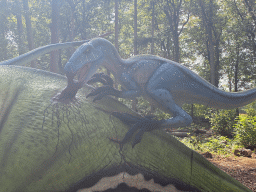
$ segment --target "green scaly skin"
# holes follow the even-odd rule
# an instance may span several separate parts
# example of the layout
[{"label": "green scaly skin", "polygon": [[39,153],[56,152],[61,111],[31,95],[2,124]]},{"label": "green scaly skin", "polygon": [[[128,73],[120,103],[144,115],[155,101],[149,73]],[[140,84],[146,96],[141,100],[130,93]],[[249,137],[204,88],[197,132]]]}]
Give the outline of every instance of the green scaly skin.
[{"label": "green scaly skin", "polygon": [[123,138],[129,127],[125,125],[115,117],[110,117],[110,112],[117,111],[136,115],[116,100],[106,97],[95,104],[85,98],[91,87],[85,86],[79,90],[76,97],[75,104],[51,104],[51,99],[66,86],[67,79],[63,76],[35,69],[13,66],[0,66],[0,109],[0,192],[24,191],[28,192],[43,191],[76,191],[80,187],[74,187],[76,183],[84,178],[88,178],[103,169],[109,169],[113,168],[118,171],[120,165],[128,165],[132,169],[139,168],[134,171],[147,172],[158,178],[179,182],[183,185],[191,186],[201,191],[251,191],[234,179],[214,166],[199,154],[190,149],[171,136],[160,130],[145,133],[140,144],[132,149],[131,145],[124,145],[122,152],[117,144],[110,141],[109,137]]}]

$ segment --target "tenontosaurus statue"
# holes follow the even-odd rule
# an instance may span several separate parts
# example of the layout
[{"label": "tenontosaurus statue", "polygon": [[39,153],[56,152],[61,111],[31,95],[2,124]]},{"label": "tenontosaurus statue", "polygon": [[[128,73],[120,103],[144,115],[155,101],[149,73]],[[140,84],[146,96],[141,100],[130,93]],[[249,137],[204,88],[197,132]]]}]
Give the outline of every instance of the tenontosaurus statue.
[{"label": "tenontosaurus statue", "polygon": [[[170,135],[166,134],[162,131],[156,130],[143,136],[143,141],[134,149],[126,145],[122,152],[114,143],[110,142],[108,137],[118,136],[128,129],[116,119],[109,120],[109,112],[115,111],[137,115],[120,103],[111,98],[104,98],[96,104],[86,101],[85,94],[93,89],[85,85],[78,92],[77,103],[63,104],[62,99],[72,99],[81,85],[85,76],[80,71],[80,83],[72,79],[77,72],[73,72],[73,76],[68,73],[68,86],[55,98],[61,102],[51,102],[50,98],[62,89],[67,79],[63,76],[41,70],[18,66],[7,66],[12,64],[23,65],[35,58],[35,54],[40,55],[54,49],[77,45],[77,41],[72,43],[57,44],[39,48],[9,61],[2,62],[0,68],[0,176],[0,192],[25,191],[29,192],[40,191],[70,191],[107,190],[113,188],[118,184],[127,184],[131,188],[163,191],[251,191],[236,180],[210,163],[201,155],[190,149]],[[100,81],[111,86],[111,79],[106,76],[99,74],[94,76],[89,82]],[[132,123],[141,119],[133,116],[114,113],[116,116],[129,117],[127,123]],[[128,175],[132,175],[136,179],[129,179]]]},{"label": "tenontosaurus statue", "polygon": [[[141,119],[129,116],[125,114],[114,113],[114,115],[129,124],[133,125],[127,133],[122,141],[115,141],[121,144],[126,143],[136,131],[138,131],[133,142],[133,146],[140,142],[144,132],[160,128],[174,128],[187,126],[191,124],[192,120],[191,116],[186,113],[180,106],[185,103],[195,103],[207,105],[207,106],[222,109],[227,109],[241,107],[254,101],[256,97],[256,89],[254,89],[238,93],[230,93],[222,91],[212,85],[187,68],[173,61],[156,56],[148,55],[137,56],[125,60],[121,58],[113,45],[105,39],[101,38],[95,38],[79,47],[74,53],[64,68],[66,72],[67,76],[71,76],[78,75],[78,79],[80,83],[89,81],[88,83],[99,81],[103,82],[103,86],[95,89],[86,97],[95,96],[94,101],[100,99],[106,95],[113,95],[122,98],[128,98],[132,99],[139,96],[142,96],[155,106],[174,116],[170,119],[158,121],[152,118],[143,118]],[[105,66],[114,76],[115,80],[122,85],[122,91],[114,89],[113,84],[109,77],[103,74],[95,74],[97,69],[101,66]]]}]

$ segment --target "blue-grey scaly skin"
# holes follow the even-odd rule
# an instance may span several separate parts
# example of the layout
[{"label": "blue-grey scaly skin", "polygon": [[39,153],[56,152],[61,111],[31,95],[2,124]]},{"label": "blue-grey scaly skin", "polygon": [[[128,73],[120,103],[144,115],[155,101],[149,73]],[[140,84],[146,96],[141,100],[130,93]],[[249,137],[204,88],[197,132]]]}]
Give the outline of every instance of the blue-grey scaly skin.
[{"label": "blue-grey scaly skin", "polygon": [[[187,126],[191,124],[192,120],[191,116],[186,113],[181,107],[184,103],[192,104],[191,103],[203,104],[211,107],[221,109],[228,109],[240,107],[250,103],[254,101],[256,97],[256,89],[252,89],[247,91],[236,93],[229,93],[218,89],[187,68],[173,61],[156,56],[150,55],[143,55],[130,58],[125,60],[120,57],[115,48],[110,42],[102,38],[96,38],[84,44],[77,49],[68,62],[65,67],[65,71],[68,73],[78,74],[80,81],[86,82],[95,74],[97,69],[101,66],[106,67],[114,76],[117,81],[125,89],[119,93],[115,92],[109,85],[109,90],[113,92],[113,95],[123,98],[127,98],[134,99],[135,97],[142,96],[162,110],[173,115],[173,117],[162,122],[159,128],[165,128],[169,127],[174,128]],[[108,94],[105,87],[102,89],[104,93],[96,99],[102,98],[104,94]]]}]

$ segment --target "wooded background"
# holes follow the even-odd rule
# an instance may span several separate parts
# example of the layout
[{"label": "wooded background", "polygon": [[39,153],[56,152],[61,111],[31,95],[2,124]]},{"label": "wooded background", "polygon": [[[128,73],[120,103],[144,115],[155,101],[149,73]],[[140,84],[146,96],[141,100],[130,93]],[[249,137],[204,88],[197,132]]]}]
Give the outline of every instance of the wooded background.
[{"label": "wooded background", "polygon": [[[106,37],[116,46],[122,58],[128,58],[137,54],[154,54],[182,63],[216,86],[227,91],[237,91],[251,88],[255,85],[256,75],[256,7],[255,0],[2,0],[0,6],[0,61],[6,60],[17,56],[35,48],[49,44],[54,43],[89,39],[108,32],[114,32]],[[63,67],[76,48],[55,51],[40,58],[27,65],[33,67],[64,74]]]}]

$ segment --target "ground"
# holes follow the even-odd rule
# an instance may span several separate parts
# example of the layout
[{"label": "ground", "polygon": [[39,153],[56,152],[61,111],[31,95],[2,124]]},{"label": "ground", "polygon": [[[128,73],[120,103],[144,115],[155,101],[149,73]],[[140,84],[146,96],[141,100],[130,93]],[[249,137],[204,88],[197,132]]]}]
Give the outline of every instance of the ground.
[{"label": "ground", "polygon": [[251,158],[246,157],[242,157],[232,156],[227,157],[213,156],[213,158],[208,158],[208,160],[221,169],[250,189],[254,192],[256,192],[256,154],[254,153]]}]

